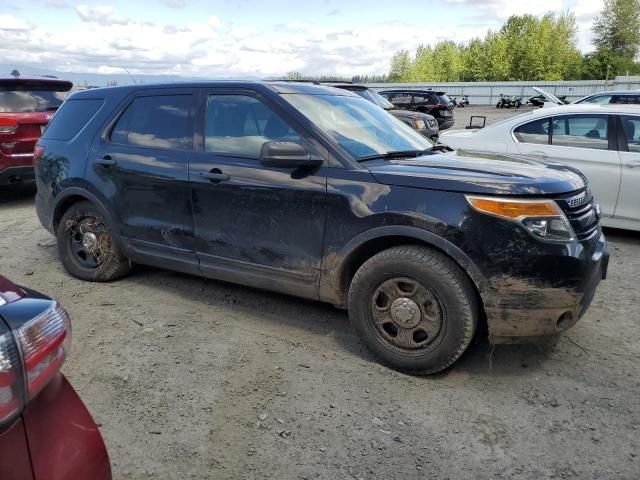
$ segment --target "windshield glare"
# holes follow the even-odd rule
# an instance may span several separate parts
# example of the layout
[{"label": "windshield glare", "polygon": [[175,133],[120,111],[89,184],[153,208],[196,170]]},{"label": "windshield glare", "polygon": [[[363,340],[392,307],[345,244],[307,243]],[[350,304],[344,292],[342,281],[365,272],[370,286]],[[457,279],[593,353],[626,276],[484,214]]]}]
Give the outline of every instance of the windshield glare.
[{"label": "windshield glare", "polygon": [[395,108],[393,104],[383,97],[375,92],[365,89],[360,90],[352,90],[352,92],[373,103],[384,109],[393,109]]},{"label": "windshield glare", "polygon": [[424,150],[431,148],[434,144],[423,136],[379,107],[364,99],[350,96],[289,94],[282,96],[311,121],[328,134],[345,150],[356,159],[376,155],[383,155],[390,152]]}]

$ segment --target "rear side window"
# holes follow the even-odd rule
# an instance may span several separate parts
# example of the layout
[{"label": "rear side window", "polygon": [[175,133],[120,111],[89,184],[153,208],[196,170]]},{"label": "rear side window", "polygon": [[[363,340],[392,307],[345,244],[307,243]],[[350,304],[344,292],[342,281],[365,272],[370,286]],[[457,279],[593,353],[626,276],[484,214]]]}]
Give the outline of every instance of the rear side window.
[{"label": "rear side window", "polygon": [[163,95],[161,96],[148,96],[136,98],[119,118],[111,132],[110,139],[113,143],[149,148],[181,150],[191,149],[193,145],[193,128],[191,116],[192,95]]},{"label": "rear side window", "polygon": [[603,150],[608,150],[608,117],[605,115],[576,115],[574,116],[568,116],[554,117],[552,124],[552,145],[579,148],[585,148]]},{"label": "rear side window", "polygon": [[514,131],[514,135],[519,142],[534,144],[543,144],[545,145],[549,143],[549,118],[542,119],[527,123],[517,127]]},{"label": "rear side window", "polygon": [[66,82],[13,81],[0,81],[0,112],[11,113],[26,113],[54,111],[61,106],[66,96],[72,85]]},{"label": "rear side window", "polygon": [[640,95],[617,95],[612,98],[612,103],[619,104],[640,104]]},{"label": "rear side window", "polygon": [[400,93],[396,93],[398,94],[392,94],[388,96],[389,100],[395,105],[403,106],[405,105],[407,106],[411,104],[412,100],[412,95],[408,94]]},{"label": "rear side window", "polygon": [[640,117],[630,116],[622,116],[621,119],[627,141],[628,149],[631,152],[640,153]]},{"label": "rear side window", "polygon": [[105,101],[102,99],[70,99],[63,104],[61,108],[57,111],[44,133],[43,139],[61,140],[66,141],[76,136],[90,121],[102,106]]},{"label": "rear side window", "polygon": [[426,93],[428,94],[417,94],[413,96],[413,98],[414,104],[419,105],[434,105],[439,102],[437,102],[437,98],[435,94],[430,94]]}]

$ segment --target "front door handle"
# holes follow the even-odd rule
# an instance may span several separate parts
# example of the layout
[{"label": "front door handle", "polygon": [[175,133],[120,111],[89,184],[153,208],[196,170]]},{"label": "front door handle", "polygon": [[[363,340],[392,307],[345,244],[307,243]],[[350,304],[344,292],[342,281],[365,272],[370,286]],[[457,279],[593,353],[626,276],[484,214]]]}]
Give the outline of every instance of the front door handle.
[{"label": "front door handle", "polygon": [[107,166],[113,166],[117,165],[117,161],[113,159],[109,155],[105,155],[105,156],[101,158],[96,160],[95,163],[100,165]]},{"label": "front door handle", "polygon": [[633,168],[640,167],[640,161],[636,161],[638,160],[634,161],[631,161],[626,163],[626,166],[629,168]]},{"label": "front door handle", "polygon": [[210,172],[204,172],[200,173],[200,177],[207,179],[212,183],[216,183],[229,180],[229,175],[224,173],[220,170],[216,168],[211,170]]}]

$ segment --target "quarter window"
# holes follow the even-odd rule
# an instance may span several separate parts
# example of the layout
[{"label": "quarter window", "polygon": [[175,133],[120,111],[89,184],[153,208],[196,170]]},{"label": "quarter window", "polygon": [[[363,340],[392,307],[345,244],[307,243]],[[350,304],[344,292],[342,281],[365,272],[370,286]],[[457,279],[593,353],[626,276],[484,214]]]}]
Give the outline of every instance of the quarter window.
[{"label": "quarter window", "polygon": [[567,116],[557,117],[553,119],[552,133],[552,145],[557,146],[562,146],[606,150],[608,149],[608,117],[605,115],[589,116],[591,115],[578,115],[574,116]]},{"label": "quarter window", "polygon": [[627,141],[628,149],[631,152],[640,153],[640,117],[626,116],[622,116],[621,119]]},{"label": "quarter window", "polygon": [[514,130],[514,134],[518,142],[534,144],[543,144],[545,145],[549,143],[549,118],[545,118],[527,123],[518,127]]},{"label": "quarter window", "polygon": [[183,150],[192,148],[193,143],[192,122],[190,114],[192,102],[192,95],[166,95],[164,96],[151,96],[139,97],[134,100],[117,121],[111,133],[110,138],[112,142],[134,146],[148,148]]},{"label": "quarter window", "polygon": [[262,102],[252,97],[244,95],[210,95],[208,99],[205,132],[205,151],[226,155],[258,159],[262,145],[269,141],[284,141],[301,143],[301,137],[291,126]]}]

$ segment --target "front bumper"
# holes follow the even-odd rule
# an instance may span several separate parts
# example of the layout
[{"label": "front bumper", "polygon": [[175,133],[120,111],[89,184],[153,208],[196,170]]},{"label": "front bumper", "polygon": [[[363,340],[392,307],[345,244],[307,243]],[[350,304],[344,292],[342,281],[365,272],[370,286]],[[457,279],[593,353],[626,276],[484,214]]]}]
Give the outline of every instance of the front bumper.
[{"label": "front bumper", "polygon": [[491,282],[493,292],[489,301],[485,301],[485,309],[489,331],[489,340],[493,343],[513,343],[523,338],[556,334],[575,325],[587,310],[594,296],[598,285],[602,279],[606,278],[609,260],[608,244],[603,234],[598,237],[587,249],[581,242],[568,247],[565,255],[553,256],[545,260],[546,264],[536,276],[496,276]]},{"label": "front bumper", "polygon": [[35,480],[45,479],[50,480],[111,480],[111,472],[108,454],[100,432],[93,419],[80,398],[61,373],[34,399],[30,402],[23,413],[23,418]]}]

